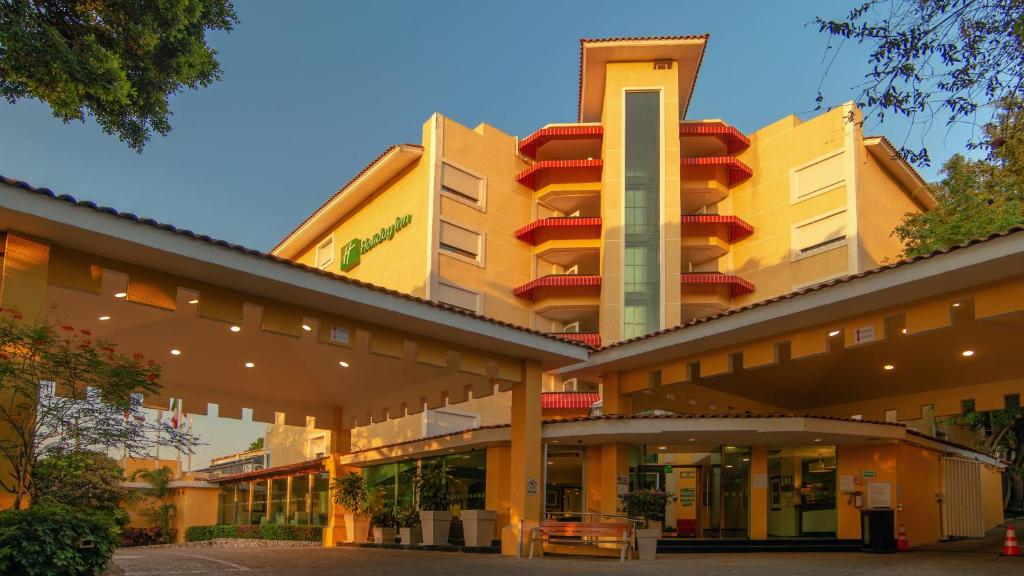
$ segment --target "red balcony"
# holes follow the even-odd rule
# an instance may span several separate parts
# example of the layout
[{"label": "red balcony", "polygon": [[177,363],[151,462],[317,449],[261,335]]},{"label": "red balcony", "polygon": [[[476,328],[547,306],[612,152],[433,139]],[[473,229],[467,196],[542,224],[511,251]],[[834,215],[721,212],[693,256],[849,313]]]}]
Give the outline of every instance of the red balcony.
[{"label": "red balcony", "polygon": [[515,237],[532,245],[536,245],[550,237],[561,239],[590,238],[600,238],[602,222],[601,217],[556,217],[540,219],[516,231]]},{"label": "red balcony", "polygon": [[542,409],[588,409],[594,404],[600,400],[600,394],[597,392],[553,392],[551,393],[542,393],[541,404]]},{"label": "red balcony", "polygon": [[570,332],[558,332],[556,333],[549,333],[549,335],[558,338],[565,340],[583,343],[595,349],[601,348],[601,338],[600,334],[596,333]]},{"label": "red balcony", "polygon": [[598,275],[549,275],[534,280],[519,287],[515,288],[513,292],[515,296],[533,300],[535,299],[537,290],[547,288],[593,287],[601,287],[601,277]]},{"label": "red balcony", "polygon": [[727,169],[728,173],[728,184],[730,187],[752,176],[752,172],[751,168],[733,156],[717,156],[713,157],[709,157],[681,158],[681,167],[723,167]]},{"label": "red balcony", "polygon": [[701,215],[682,215],[681,220],[684,227],[682,232],[683,236],[692,235],[713,236],[718,226],[724,226],[727,233],[724,239],[730,242],[735,242],[752,234],[754,230],[751,225],[736,216],[711,214]]},{"label": "red balcony", "polygon": [[709,122],[682,122],[679,127],[679,136],[684,137],[695,137],[710,136],[718,138],[726,147],[728,154],[736,154],[748,148],[750,144],[749,139],[739,130],[720,121],[713,121]]},{"label": "red balcony", "polygon": [[539,161],[517,175],[516,180],[522,184],[536,190],[537,186],[536,180],[538,175],[543,172],[554,171],[566,171],[595,168],[600,169],[603,165],[602,159],[586,159],[584,160],[545,160]]},{"label": "red balcony", "polygon": [[603,137],[603,127],[599,125],[568,125],[564,126],[550,126],[542,128],[520,141],[519,150],[522,154],[535,159],[538,147],[553,141],[583,140],[600,141]]},{"label": "red balcony", "polygon": [[753,284],[737,276],[716,272],[710,272],[706,273],[685,273],[681,274],[681,284],[686,285],[709,287],[727,286],[730,292],[730,296],[734,298],[740,296],[753,292],[756,288]]}]

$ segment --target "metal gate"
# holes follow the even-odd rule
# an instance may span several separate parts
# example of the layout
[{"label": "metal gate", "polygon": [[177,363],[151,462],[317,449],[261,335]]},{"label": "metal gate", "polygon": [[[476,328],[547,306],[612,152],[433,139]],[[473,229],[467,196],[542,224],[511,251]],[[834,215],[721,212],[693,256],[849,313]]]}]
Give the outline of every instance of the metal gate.
[{"label": "metal gate", "polygon": [[942,476],[942,530],[944,538],[955,537],[983,537],[985,532],[983,517],[981,483],[981,463],[974,461],[952,457],[943,457],[941,462]]}]

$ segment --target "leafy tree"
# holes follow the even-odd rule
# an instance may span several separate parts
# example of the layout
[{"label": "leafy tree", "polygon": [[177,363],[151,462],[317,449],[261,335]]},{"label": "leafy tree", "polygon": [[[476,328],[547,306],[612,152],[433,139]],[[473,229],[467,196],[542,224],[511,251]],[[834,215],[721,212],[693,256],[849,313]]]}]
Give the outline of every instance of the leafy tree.
[{"label": "leafy tree", "polygon": [[142,515],[152,524],[160,529],[162,541],[166,543],[172,541],[171,527],[177,512],[176,505],[168,501],[172,493],[171,484],[174,479],[174,472],[169,468],[164,466],[153,470],[138,470],[130,477],[134,480],[139,478],[149,483],[150,487],[145,489],[143,493],[150,501],[149,505],[143,510]]},{"label": "leafy tree", "polygon": [[[24,576],[102,576],[108,573],[109,561],[120,539],[118,529],[107,512],[47,502],[22,510],[0,510],[0,574]],[[91,546],[81,546],[88,541]]]},{"label": "leafy tree", "polygon": [[36,465],[32,472],[36,501],[47,501],[114,513],[120,510],[119,505],[128,497],[128,490],[121,485],[124,478],[124,471],[115,459],[98,451],[57,449],[52,451]]},{"label": "leafy tree", "polygon": [[170,130],[168,97],[183,90],[208,86],[222,77],[216,51],[205,44],[207,31],[231,30],[238,19],[230,0],[163,0],[157,3],[143,0],[6,0],[0,3],[0,94],[12,103],[27,97],[48,103],[54,115],[63,121],[84,120],[86,114],[93,116],[104,132],[116,136],[140,153],[154,131],[165,136]]},{"label": "leafy tree", "polygon": [[41,460],[51,453],[87,449],[149,458],[158,444],[189,453],[198,442],[166,423],[147,420],[142,402],[143,396],[160,392],[160,365],[138,354],[130,355],[117,352],[115,344],[93,338],[88,330],[77,330],[69,324],[25,323],[17,311],[0,308],[0,460],[8,469],[0,478],[0,488],[15,495],[13,506],[17,508],[37,495],[33,472]]},{"label": "leafy tree", "polygon": [[1021,408],[1019,397],[1014,397],[1016,401],[1008,402],[1004,409],[991,411],[977,411],[973,402],[965,402],[962,414],[951,419],[952,423],[967,427],[979,434],[980,440],[980,449],[1008,460],[1009,464],[1004,475],[1004,508],[1011,510],[1024,510],[1024,412]]},{"label": "leafy tree", "polygon": [[251,451],[256,450],[260,450],[264,448],[264,437],[258,437],[255,441],[251,442],[247,450]]},{"label": "leafy tree", "polygon": [[1024,129],[1024,107],[1021,100],[1010,100],[1002,104],[993,121],[984,127],[985,134],[992,144],[987,159],[971,160],[958,153],[945,163],[942,170],[944,180],[929,187],[937,201],[936,209],[923,213],[906,215],[894,233],[905,243],[905,256],[916,256],[1006,230],[1014,226],[1024,225]]},{"label": "leafy tree", "polygon": [[[836,20],[820,17],[814,19],[820,31],[829,34],[829,49],[838,51],[847,40],[869,46],[869,69],[856,102],[881,122],[888,113],[906,117],[927,131],[936,119],[945,118],[947,124],[973,121],[980,107],[997,102],[1024,97],[1024,3],[1019,0],[866,0],[849,12],[845,18]],[[927,149],[912,150],[904,146],[899,152],[912,162],[929,165]],[[824,95],[818,93],[819,106],[824,100]],[[985,142],[975,141],[971,145],[980,146]]]}]

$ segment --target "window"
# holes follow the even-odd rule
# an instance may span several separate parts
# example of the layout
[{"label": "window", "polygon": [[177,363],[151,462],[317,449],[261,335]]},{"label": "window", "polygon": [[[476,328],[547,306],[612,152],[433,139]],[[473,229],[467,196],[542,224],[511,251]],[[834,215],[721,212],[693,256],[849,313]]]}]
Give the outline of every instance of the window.
[{"label": "window", "polygon": [[442,220],[440,230],[440,249],[449,255],[452,255],[478,263],[482,263],[482,236],[478,233]]},{"label": "window", "polygon": [[661,326],[660,293],[660,237],[661,123],[661,93],[656,91],[638,91],[625,93],[625,146],[624,163],[625,179],[623,192],[625,261],[623,273],[624,287],[624,338],[631,338],[652,332]]},{"label": "window", "polygon": [[898,421],[897,410],[885,410],[885,422],[890,423],[897,423]]},{"label": "window", "polygon": [[326,453],[326,439],[324,435],[320,435],[318,436],[309,438],[308,443],[308,452],[307,456],[310,458],[316,458],[324,456]]},{"label": "window", "polygon": [[482,208],[484,203],[485,180],[446,163],[442,163],[441,188],[442,193],[462,202]]},{"label": "window", "polygon": [[316,264],[320,269],[324,269],[331,264],[333,260],[334,244],[334,239],[332,235],[318,245],[316,252]]},{"label": "window", "polygon": [[348,344],[350,339],[350,333],[348,328],[340,326],[332,326],[331,328],[330,337],[332,342],[340,344]]},{"label": "window", "polygon": [[846,244],[847,236],[847,215],[845,209],[840,209],[793,226],[792,233],[792,259],[795,260],[837,248]]},{"label": "window", "polygon": [[438,289],[437,300],[442,303],[469,311],[475,313],[479,313],[479,294],[444,282],[439,282]]},{"label": "window", "polygon": [[845,168],[844,164],[845,154],[841,151],[813,161],[795,169],[791,173],[791,203],[795,203],[827,192],[837,188],[845,182]]}]

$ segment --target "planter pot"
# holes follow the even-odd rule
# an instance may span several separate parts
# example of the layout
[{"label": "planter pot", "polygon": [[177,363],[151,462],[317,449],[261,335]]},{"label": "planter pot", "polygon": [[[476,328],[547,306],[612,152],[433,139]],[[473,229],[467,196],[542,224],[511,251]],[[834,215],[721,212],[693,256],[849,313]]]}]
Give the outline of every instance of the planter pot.
[{"label": "planter pot", "polygon": [[399,531],[400,541],[402,545],[416,545],[422,543],[423,537],[422,531],[420,527],[414,527],[410,528],[400,528]]},{"label": "planter pot", "polygon": [[636,529],[637,550],[640,560],[654,560],[656,557],[657,541],[660,536],[661,529]]},{"label": "planter pot", "polygon": [[491,546],[494,538],[496,519],[496,511],[492,510],[463,510],[460,515],[463,525],[465,545],[468,547],[482,547]]},{"label": "planter pot", "polygon": [[392,527],[381,527],[373,526],[373,532],[374,542],[377,544],[394,544],[396,537],[396,528]]},{"label": "planter pot", "polygon": [[364,543],[368,541],[369,527],[369,520],[363,516],[350,513],[345,513],[346,542],[353,543]]},{"label": "planter pot", "polygon": [[451,522],[451,513],[448,511],[420,511],[419,514],[421,520],[423,539],[423,545],[442,545],[447,544]]}]

